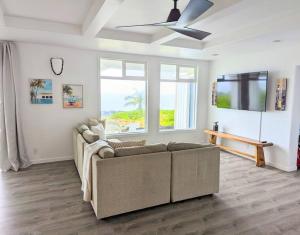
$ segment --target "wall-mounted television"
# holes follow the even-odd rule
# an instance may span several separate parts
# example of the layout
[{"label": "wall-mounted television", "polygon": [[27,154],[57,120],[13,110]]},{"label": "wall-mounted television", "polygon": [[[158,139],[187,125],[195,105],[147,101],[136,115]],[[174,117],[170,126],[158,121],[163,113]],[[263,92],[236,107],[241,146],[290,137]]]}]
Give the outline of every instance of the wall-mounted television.
[{"label": "wall-mounted television", "polygon": [[216,103],[218,108],[222,108],[253,111],[264,112],[266,111],[267,91],[268,78],[268,74],[267,70],[262,72],[257,72],[236,74],[226,75],[219,76],[217,80],[217,92]]}]

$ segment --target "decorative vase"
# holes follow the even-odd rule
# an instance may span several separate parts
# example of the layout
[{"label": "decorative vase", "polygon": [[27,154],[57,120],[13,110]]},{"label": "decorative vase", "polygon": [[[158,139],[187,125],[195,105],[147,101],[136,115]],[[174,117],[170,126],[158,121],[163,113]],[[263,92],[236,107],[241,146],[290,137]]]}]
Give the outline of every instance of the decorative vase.
[{"label": "decorative vase", "polygon": [[214,122],[213,131],[216,131],[217,132],[219,128],[218,123],[219,122]]}]

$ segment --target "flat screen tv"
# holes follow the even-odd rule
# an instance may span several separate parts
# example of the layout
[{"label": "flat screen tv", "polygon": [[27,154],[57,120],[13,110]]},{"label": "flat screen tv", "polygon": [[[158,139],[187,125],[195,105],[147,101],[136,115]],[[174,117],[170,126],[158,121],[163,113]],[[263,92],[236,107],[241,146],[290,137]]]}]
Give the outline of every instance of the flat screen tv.
[{"label": "flat screen tv", "polygon": [[264,112],[266,111],[267,90],[268,78],[268,74],[267,70],[262,72],[257,72],[237,74],[227,75],[223,75],[217,78],[217,93],[216,102],[218,108],[222,108],[253,111]]}]

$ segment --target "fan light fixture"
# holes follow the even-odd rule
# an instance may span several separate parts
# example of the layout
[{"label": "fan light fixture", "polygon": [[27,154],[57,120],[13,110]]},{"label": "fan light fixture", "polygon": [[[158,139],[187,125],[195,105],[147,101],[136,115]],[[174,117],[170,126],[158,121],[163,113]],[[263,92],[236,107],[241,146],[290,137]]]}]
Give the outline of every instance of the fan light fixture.
[{"label": "fan light fixture", "polygon": [[59,57],[52,57],[50,60],[51,68],[54,74],[58,76],[62,74],[64,66],[64,59]]},{"label": "fan light fixture", "polygon": [[177,0],[173,0],[174,2],[174,7],[169,14],[166,22],[152,23],[148,24],[136,25],[118,26],[115,28],[122,28],[135,27],[148,26],[165,27],[176,32],[184,35],[190,37],[200,40],[202,40],[211,34],[211,33],[195,29],[188,27],[190,24],[215,4],[208,0],[190,0],[187,6],[181,14],[180,10],[177,7]]}]

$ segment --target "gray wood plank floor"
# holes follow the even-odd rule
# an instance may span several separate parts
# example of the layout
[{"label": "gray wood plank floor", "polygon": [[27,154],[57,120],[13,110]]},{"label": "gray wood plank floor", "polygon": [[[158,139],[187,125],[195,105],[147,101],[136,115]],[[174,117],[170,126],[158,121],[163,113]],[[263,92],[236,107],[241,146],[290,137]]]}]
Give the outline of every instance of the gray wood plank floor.
[{"label": "gray wood plank floor", "polygon": [[36,165],[17,173],[11,172],[0,174],[0,234],[72,234],[89,235],[99,234],[103,235],[116,234],[142,234],[146,235],[159,234],[187,234],[191,235],[202,234],[300,234],[300,173],[285,173],[270,167],[262,168],[256,168],[254,162],[223,153],[221,161],[221,186],[220,193],[215,195],[157,207],[117,216],[104,220],[96,220],[92,208],[89,203],[83,202],[80,190],[80,181],[74,163],[70,161],[55,163]]}]

